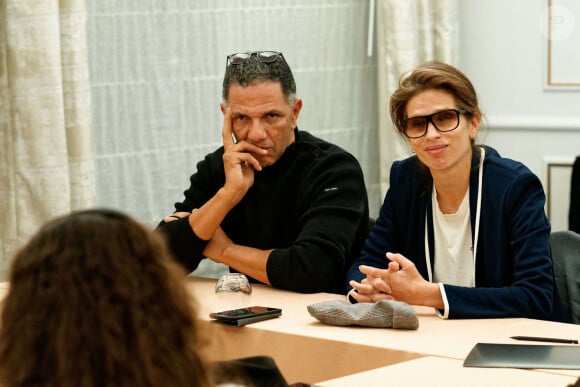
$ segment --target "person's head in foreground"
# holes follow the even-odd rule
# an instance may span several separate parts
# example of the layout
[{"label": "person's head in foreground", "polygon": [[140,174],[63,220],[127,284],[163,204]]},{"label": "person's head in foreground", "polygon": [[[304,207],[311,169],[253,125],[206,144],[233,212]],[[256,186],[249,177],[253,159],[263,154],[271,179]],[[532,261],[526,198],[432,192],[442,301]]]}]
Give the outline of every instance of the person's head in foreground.
[{"label": "person's head in foreground", "polygon": [[0,384],[4,387],[29,386],[76,386],[209,386],[207,372],[197,352],[195,306],[185,287],[183,272],[172,261],[160,236],[149,231],[132,219],[116,211],[96,209],[76,212],[46,223],[15,256],[11,269],[9,291],[2,305],[0,327]]}]

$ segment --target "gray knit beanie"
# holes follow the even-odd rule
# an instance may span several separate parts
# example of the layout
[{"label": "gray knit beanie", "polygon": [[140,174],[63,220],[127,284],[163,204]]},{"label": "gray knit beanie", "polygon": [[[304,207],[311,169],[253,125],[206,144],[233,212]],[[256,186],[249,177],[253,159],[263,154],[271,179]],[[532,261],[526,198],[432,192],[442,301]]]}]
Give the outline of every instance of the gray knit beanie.
[{"label": "gray knit beanie", "polygon": [[388,300],[380,300],[375,303],[365,303],[349,304],[348,302],[340,300],[331,300],[312,304],[307,306],[308,312],[314,317],[323,323],[331,325],[346,326],[352,325],[372,327],[403,329],[410,329],[414,330],[418,328],[419,322],[414,308],[408,304],[400,301]]}]

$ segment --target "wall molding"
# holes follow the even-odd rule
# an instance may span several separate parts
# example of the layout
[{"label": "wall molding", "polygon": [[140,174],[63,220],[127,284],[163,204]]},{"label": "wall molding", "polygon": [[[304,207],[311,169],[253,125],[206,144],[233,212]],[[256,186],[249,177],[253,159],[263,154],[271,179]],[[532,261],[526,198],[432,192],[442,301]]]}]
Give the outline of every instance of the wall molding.
[{"label": "wall molding", "polygon": [[564,131],[573,131],[580,132],[580,117],[550,117],[542,116],[538,117],[528,116],[512,116],[490,115],[485,117],[488,126],[494,130],[521,130],[530,131],[528,130],[551,131],[557,130]]},{"label": "wall molding", "polygon": [[577,69],[580,64],[580,56],[577,55],[577,44],[580,34],[575,27],[576,21],[576,16],[580,11],[580,6],[577,1],[567,0],[548,0],[547,8],[543,16],[546,19],[541,21],[542,24],[546,24],[547,42],[547,77],[546,88],[559,90],[566,89],[576,91],[580,91],[580,78],[577,77],[578,74]]}]

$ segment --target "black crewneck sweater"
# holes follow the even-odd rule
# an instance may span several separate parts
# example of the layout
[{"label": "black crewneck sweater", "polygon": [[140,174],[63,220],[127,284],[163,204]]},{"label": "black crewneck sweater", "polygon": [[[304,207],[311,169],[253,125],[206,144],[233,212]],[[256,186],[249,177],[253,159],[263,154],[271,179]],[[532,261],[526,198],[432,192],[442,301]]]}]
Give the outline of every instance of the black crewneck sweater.
[{"label": "black crewneck sweater", "polygon": [[[240,203],[230,211],[222,223],[223,230],[234,243],[261,249],[274,249],[268,258],[267,271],[269,282],[275,287],[300,292],[320,292],[345,293],[344,282],[346,270],[357,257],[368,234],[369,214],[367,195],[362,171],[358,162],[352,155],[339,147],[316,137],[307,132],[296,129],[296,141],[289,146],[281,158],[273,165],[255,173],[254,183]],[[201,206],[214,195],[225,183],[222,155],[224,151],[222,146],[197,164],[197,171],[190,178],[190,187],[184,192],[185,200],[175,204],[176,211],[190,211]],[[186,218],[159,226],[167,234],[172,252],[179,262],[190,271],[196,268],[203,257],[202,252],[208,242],[198,238],[192,231]]]}]

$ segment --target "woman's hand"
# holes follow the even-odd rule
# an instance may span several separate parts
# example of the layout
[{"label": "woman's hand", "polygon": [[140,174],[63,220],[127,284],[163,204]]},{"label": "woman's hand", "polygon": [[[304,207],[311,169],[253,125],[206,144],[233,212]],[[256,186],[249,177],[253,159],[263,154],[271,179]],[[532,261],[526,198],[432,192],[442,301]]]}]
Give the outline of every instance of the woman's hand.
[{"label": "woman's hand", "polygon": [[[367,278],[364,278],[360,283],[353,280],[352,279],[349,283],[355,291],[352,291],[348,294],[351,296],[358,302],[368,302],[372,303],[382,299],[388,299],[392,300],[395,298],[387,292],[379,290],[378,288],[387,288],[388,286],[386,283],[380,286],[374,287],[371,282],[383,281],[381,278],[376,278],[370,279],[367,275]],[[385,271],[387,270],[381,269],[376,269],[381,271]]]},{"label": "woman's hand", "polygon": [[409,304],[430,306],[438,308],[443,308],[443,301],[438,284],[431,283],[423,278],[412,261],[400,254],[387,253],[386,256],[390,261],[386,269],[380,269],[364,265],[359,266],[360,271],[367,276],[360,284],[352,280],[350,284],[360,294],[352,294],[353,298],[360,302],[374,302],[380,299],[392,299],[405,302]]}]

